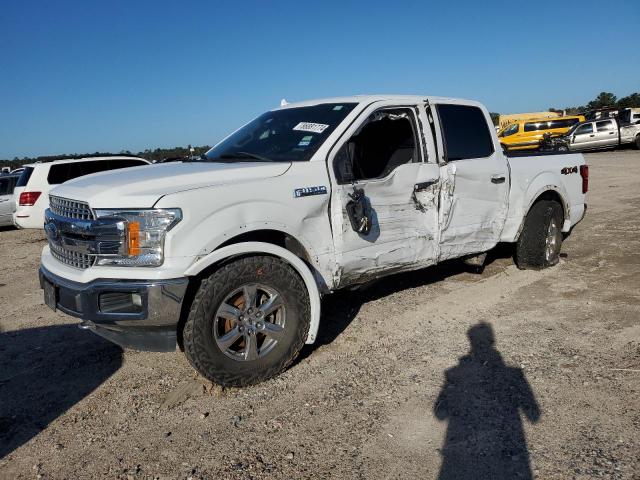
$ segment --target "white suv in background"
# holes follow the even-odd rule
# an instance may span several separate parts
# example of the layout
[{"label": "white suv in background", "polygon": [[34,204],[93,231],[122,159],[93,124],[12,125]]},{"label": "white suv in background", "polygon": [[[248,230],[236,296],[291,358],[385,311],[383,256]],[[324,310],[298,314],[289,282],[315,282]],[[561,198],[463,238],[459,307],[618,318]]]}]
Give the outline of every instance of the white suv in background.
[{"label": "white suv in background", "polygon": [[151,163],[144,159],[135,157],[96,157],[92,158],[68,159],[42,163],[37,163],[26,165],[15,187],[14,195],[16,207],[13,219],[15,225],[20,228],[43,228],[44,222],[44,212],[49,206],[49,192],[52,188],[69,180],[94,173],[123,168],[146,165]]}]

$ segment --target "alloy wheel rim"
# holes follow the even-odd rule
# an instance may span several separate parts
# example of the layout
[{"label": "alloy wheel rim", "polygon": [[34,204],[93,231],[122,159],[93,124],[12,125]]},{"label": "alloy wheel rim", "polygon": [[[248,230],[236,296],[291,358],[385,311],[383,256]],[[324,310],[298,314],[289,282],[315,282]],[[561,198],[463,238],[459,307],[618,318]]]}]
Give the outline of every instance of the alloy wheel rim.
[{"label": "alloy wheel rim", "polygon": [[546,239],[545,252],[545,258],[547,262],[551,261],[557,253],[558,243],[559,245],[558,236],[558,227],[556,219],[552,218],[549,225]]},{"label": "alloy wheel rim", "polygon": [[286,307],[280,294],[272,288],[258,283],[248,283],[234,290],[226,296],[216,311],[213,321],[213,328],[214,338],[219,349],[227,356],[238,361],[252,361],[262,358],[271,352],[284,335],[286,319]]}]

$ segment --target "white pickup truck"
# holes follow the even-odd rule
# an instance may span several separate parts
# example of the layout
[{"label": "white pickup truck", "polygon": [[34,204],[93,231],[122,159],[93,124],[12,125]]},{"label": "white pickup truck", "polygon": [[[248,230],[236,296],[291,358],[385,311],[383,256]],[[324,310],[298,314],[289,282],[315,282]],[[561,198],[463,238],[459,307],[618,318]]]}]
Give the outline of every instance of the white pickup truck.
[{"label": "white pickup truck", "polygon": [[321,296],[338,289],[355,286],[397,272],[420,269],[451,258],[474,258],[478,261],[499,242],[516,242],[516,263],[522,268],[544,268],[557,264],[563,236],[585,216],[588,169],[581,154],[512,158],[504,156],[485,106],[473,101],[423,96],[354,96],[289,104],[264,114],[232,133],[199,159],[96,174],[65,183],[53,190],[44,222],[49,245],[42,252],[40,279],[47,305],[83,320],[81,326],[127,348],[168,351],[180,346],[195,369],[211,381],[233,386],[250,385],[278,374],[290,364],[305,343],[314,343],[321,321]]}]

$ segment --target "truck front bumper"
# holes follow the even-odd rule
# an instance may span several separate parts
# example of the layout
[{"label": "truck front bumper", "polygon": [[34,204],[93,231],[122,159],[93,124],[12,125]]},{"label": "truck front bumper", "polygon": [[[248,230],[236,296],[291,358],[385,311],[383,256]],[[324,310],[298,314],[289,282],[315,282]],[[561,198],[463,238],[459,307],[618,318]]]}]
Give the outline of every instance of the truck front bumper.
[{"label": "truck front bumper", "polygon": [[126,348],[150,351],[172,351],[176,349],[177,327],[188,282],[188,278],[181,278],[165,280],[135,280],[97,279],[87,283],[79,283],[57,276],[41,266],[39,271],[40,285],[44,290],[45,303],[52,308],[83,320],[79,327],[88,329],[110,341]]}]

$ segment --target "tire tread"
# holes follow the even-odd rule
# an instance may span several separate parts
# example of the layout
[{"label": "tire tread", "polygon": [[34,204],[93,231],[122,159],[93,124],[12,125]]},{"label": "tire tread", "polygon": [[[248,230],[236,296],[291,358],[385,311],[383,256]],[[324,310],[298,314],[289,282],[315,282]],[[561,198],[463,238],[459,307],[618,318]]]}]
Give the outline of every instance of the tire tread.
[{"label": "tire tread", "polygon": [[[248,256],[226,264],[203,280],[193,300],[183,332],[185,356],[194,369],[209,380],[226,387],[242,387],[252,385],[273,377],[285,370],[297,357],[305,342],[310,327],[310,307],[309,296],[304,283],[296,271],[284,261],[272,256]],[[213,314],[217,305],[212,306],[211,301],[217,291],[222,291],[239,275],[252,273],[264,265],[286,282],[288,291],[298,300],[299,314],[295,338],[284,356],[272,365],[264,369],[255,368],[239,373],[221,370],[215,367],[207,356],[202,354],[203,350],[201,342],[205,341],[202,337],[203,326]]]},{"label": "tire tread", "polygon": [[545,259],[545,253],[546,237],[548,229],[552,216],[555,216],[560,226],[562,223],[562,208],[556,201],[543,199],[536,202],[531,208],[527,215],[523,229],[517,242],[516,251],[516,263],[519,269],[543,269],[554,265],[558,262],[558,258],[552,259],[550,262]]}]

